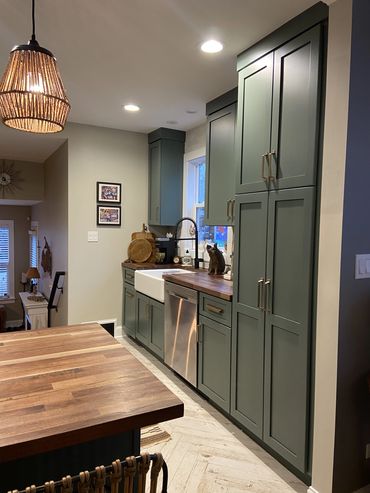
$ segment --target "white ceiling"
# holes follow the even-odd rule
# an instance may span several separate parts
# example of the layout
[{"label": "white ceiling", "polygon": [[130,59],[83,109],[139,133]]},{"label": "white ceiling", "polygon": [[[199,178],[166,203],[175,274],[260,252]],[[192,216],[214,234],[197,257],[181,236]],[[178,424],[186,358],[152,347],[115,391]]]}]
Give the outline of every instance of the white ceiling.
[{"label": "white ceiling", "polygon": [[[236,55],[296,15],[314,4],[315,0],[82,0],[36,0],[36,36],[40,44],[53,52],[56,57],[72,107],[69,120],[74,122],[141,132],[147,132],[162,126],[187,130],[203,123],[206,103],[236,85]],[[4,72],[10,49],[15,45],[27,42],[31,33],[31,0],[2,0],[0,23],[0,72]],[[61,143],[62,135],[51,137],[26,135],[18,131],[0,128],[0,157],[4,158],[42,161]],[[199,49],[200,43],[209,38],[217,38],[225,45],[222,53],[210,55],[204,54]],[[130,114],[122,111],[121,105],[133,101],[143,109],[138,113]],[[197,113],[188,114],[189,110]]]}]

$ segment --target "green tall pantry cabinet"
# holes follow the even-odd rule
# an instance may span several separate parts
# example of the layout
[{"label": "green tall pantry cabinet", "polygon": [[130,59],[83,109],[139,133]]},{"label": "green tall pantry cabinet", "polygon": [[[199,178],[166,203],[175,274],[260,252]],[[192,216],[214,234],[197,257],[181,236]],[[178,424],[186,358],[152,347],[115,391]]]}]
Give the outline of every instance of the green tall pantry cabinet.
[{"label": "green tall pantry cabinet", "polygon": [[303,14],[239,56],[238,107],[235,147],[237,167],[235,218],[234,287],[233,306],[231,384],[231,415],[303,478],[309,478],[312,332],[315,248],[317,178],[320,153],[323,41],[327,8],[319,4],[308,11],[306,22]]},{"label": "green tall pantry cabinet", "polygon": [[175,225],[182,216],[183,163],[185,136],[185,132],[162,127],[148,134],[149,154],[149,188],[148,221],[149,225],[160,226],[168,226]]}]

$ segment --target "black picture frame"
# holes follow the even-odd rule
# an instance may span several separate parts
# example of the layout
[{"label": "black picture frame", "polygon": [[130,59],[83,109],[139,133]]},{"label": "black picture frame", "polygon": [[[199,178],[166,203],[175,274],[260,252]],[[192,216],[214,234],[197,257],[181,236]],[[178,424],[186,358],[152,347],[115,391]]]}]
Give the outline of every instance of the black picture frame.
[{"label": "black picture frame", "polygon": [[121,226],[121,205],[116,206],[110,205],[101,205],[97,204],[97,226],[113,226],[117,227]]},{"label": "black picture frame", "polygon": [[102,182],[98,181],[97,184],[97,202],[101,203],[114,204],[121,204],[121,183],[106,182]]}]

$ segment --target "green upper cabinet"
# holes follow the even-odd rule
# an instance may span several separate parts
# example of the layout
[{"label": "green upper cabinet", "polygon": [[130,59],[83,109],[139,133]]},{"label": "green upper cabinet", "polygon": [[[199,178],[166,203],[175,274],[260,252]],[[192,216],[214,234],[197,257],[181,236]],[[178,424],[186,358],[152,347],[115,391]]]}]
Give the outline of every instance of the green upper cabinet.
[{"label": "green upper cabinet", "polygon": [[235,166],[234,143],[236,116],[236,110],[237,90],[235,89],[207,104],[207,138],[206,161],[206,181],[205,224],[210,225],[233,225],[233,202],[235,194]]},{"label": "green upper cabinet", "polygon": [[321,25],[317,25],[273,51],[246,66],[239,71],[238,120],[236,138],[237,182],[237,193],[251,192],[314,185],[316,180],[316,172],[319,147],[320,100],[321,90]]},{"label": "green upper cabinet", "polygon": [[182,198],[183,176],[183,160],[184,152],[185,132],[164,128],[160,128],[148,134],[149,152],[149,174],[148,221],[150,225],[161,225],[168,226],[175,225],[178,220],[182,217]]}]

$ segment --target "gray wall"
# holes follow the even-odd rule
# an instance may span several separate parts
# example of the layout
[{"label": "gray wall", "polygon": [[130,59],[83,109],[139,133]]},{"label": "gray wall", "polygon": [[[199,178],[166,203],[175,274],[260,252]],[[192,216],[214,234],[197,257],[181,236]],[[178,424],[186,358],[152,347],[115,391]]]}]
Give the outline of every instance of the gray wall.
[{"label": "gray wall", "polygon": [[335,493],[348,493],[370,482],[370,469],[369,460],[365,461],[365,447],[370,441],[370,401],[367,380],[370,371],[370,279],[354,280],[355,254],[370,253],[370,195],[369,191],[370,175],[369,148],[370,124],[370,32],[369,28],[370,4],[369,0],[353,0],[349,108],[344,198],[342,248],[340,291],[337,391],[337,406],[333,489]]},{"label": "gray wall", "polygon": [[[147,136],[143,134],[76,124],[69,124],[66,129],[68,140],[68,278],[68,323],[76,323],[95,320],[114,319],[121,325],[122,300],[122,279],[121,262],[127,258],[127,249],[130,242],[132,232],[141,230],[142,223],[147,221],[148,179],[148,151]],[[122,184],[122,227],[98,227],[96,223],[96,181],[118,182]],[[89,230],[98,231],[99,241],[95,243],[87,242],[87,235]]]},{"label": "gray wall", "polygon": [[23,287],[20,281],[22,272],[26,272],[29,266],[29,240],[28,231],[30,227],[31,209],[30,207],[22,206],[8,206],[0,205],[0,219],[14,220],[14,292],[16,301],[13,303],[4,304],[7,315],[7,321],[18,321],[23,319],[23,314],[22,307],[18,292],[23,290]]},{"label": "gray wall", "polygon": [[4,161],[6,166],[13,165],[13,170],[16,178],[14,190],[6,189],[0,199],[0,205],[2,200],[30,200],[41,201],[44,196],[44,177],[43,164],[41,163],[7,160],[3,161],[0,154],[0,171]]},{"label": "gray wall", "polygon": [[206,123],[201,125],[190,130],[186,132],[185,153],[189,153],[190,152],[195,151],[206,146],[206,138],[207,128]]},{"label": "gray wall", "polygon": [[[32,220],[39,222],[39,240],[41,252],[45,244],[44,237],[46,237],[48,243],[52,254],[52,275],[46,274],[40,265],[40,289],[45,295],[49,296],[53,279],[56,271],[67,271],[68,263],[68,143],[66,142],[44,162],[45,176],[45,197],[43,202],[32,207]],[[58,305],[58,311],[51,310],[51,326],[64,325],[68,323],[68,271],[64,281],[63,293],[60,298]]]},{"label": "gray wall", "polygon": [[337,360],[339,305],[341,252],[343,212],[344,178],[345,173],[350,63],[352,0],[338,0],[330,6],[329,19],[325,114],[320,216],[318,275],[315,365],[314,426],[312,476],[312,487],[319,493],[332,493],[336,404]]}]

